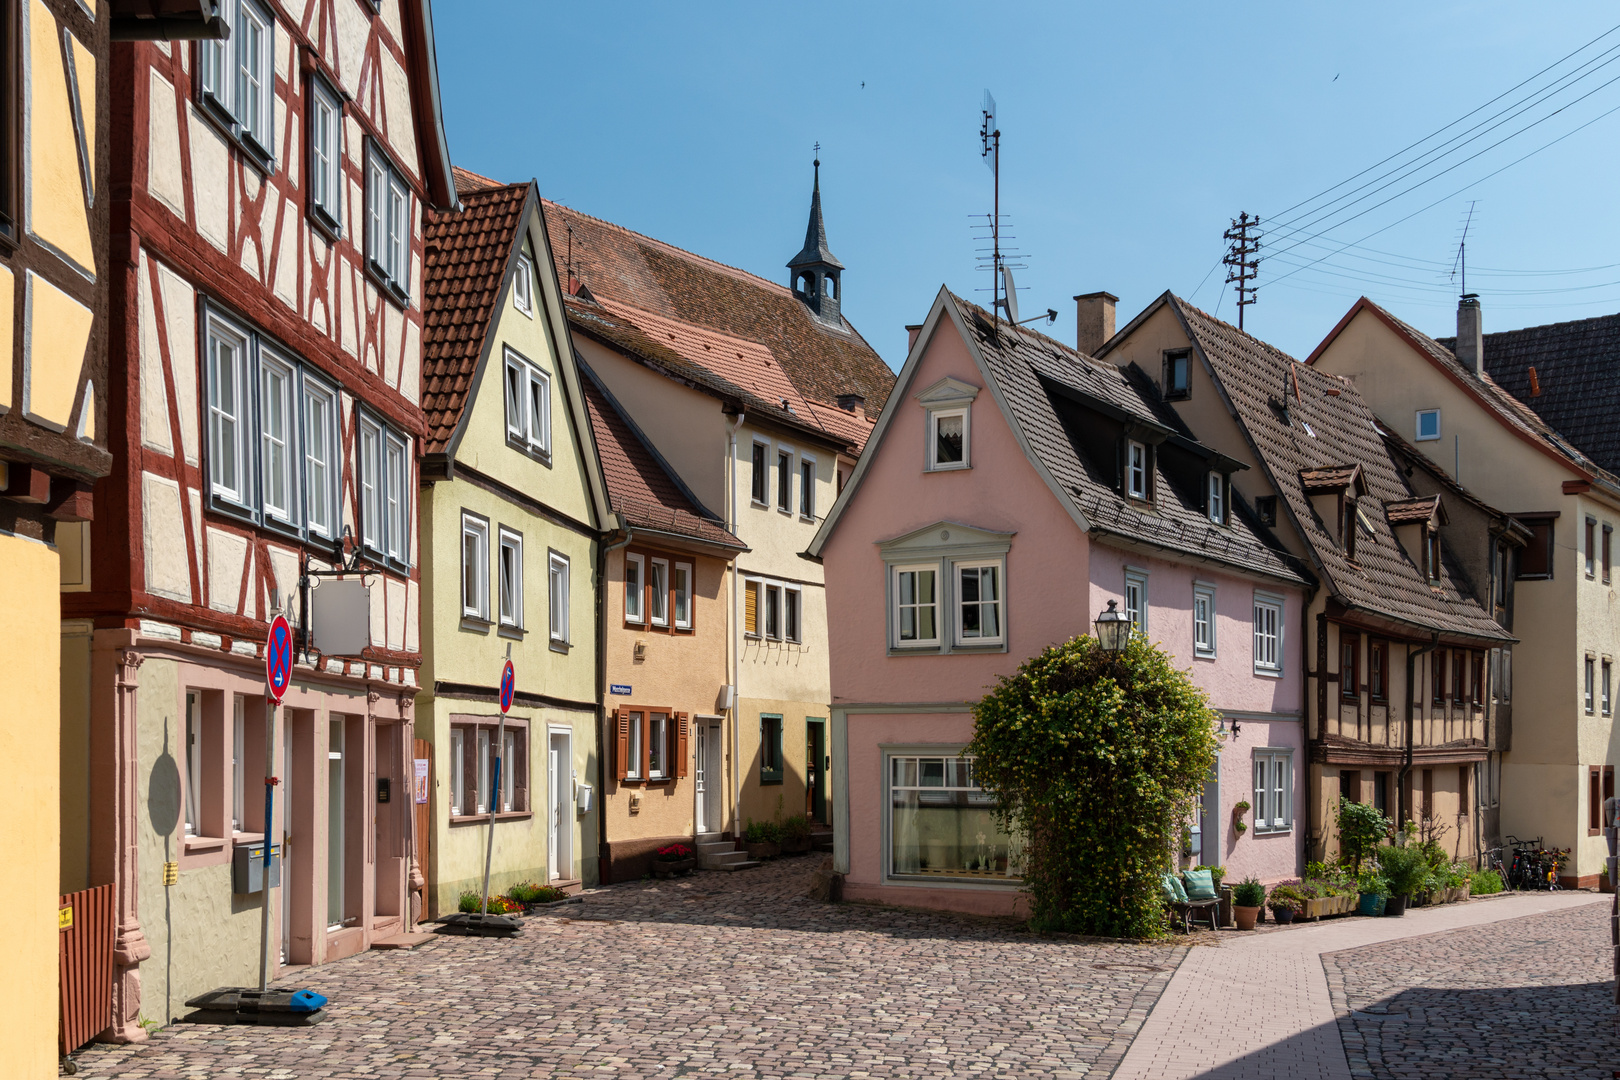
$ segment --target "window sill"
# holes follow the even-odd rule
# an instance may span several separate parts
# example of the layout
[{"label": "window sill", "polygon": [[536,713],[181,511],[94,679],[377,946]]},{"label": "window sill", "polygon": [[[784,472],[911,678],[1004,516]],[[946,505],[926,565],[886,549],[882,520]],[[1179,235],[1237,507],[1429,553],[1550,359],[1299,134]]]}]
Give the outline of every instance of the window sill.
[{"label": "window sill", "polygon": [[263,833],[238,832],[233,834],[233,843],[237,846],[250,846],[261,844],[265,838]]},{"label": "window sill", "polygon": [[815,515],[807,515],[800,513],[799,518],[800,522],[813,525],[817,523],[818,520]]},{"label": "window sill", "polygon": [[892,657],[911,656],[933,656],[942,654],[942,649],[940,645],[889,646],[888,655]]},{"label": "window sill", "polygon": [[323,209],[311,202],[307,208],[306,217],[317,233],[329,244],[335,245],[341,242],[343,238],[342,226],[337,222]]},{"label": "window sill", "polygon": [[402,309],[409,309],[410,305],[409,293],[379,270],[368,256],[366,261],[366,277],[393,305]]},{"label": "window sill", "polygon": [[750,507],[757,509],[766,510],[771,509],[768,503],[755,499],[750,499]]},{"label": "window sill", "polygon": [[547,468],[552,468],[552,456],[549,450],[539,448],[528,442],[514,437],[509,430],[506,440],[506,445],[511,449],[541,464]]},{"label": "window sill", "polygon": [[1284,672],[1280,669],[1257,668],[1253,672],[1255,676],[1260,677],[1280,679],[1284,677]]},{"label": "window sill", "polygon": [[966,471],[971,471],[971,465],[965,464],[934,465],[924,469],[925,473],[944,473]]},{"label": "window sill", "polygon": [[760,776],[759,783],[762,786],[775,786],[782,785],[784,781],[781,775],[777,775],[773,777]]},{"label": "window sill", "polygon": [[498,636],[514,640],[521,641],[525,639],[528,633],[526,629],[520,626],[508,624],[503,624],[498,628],[497,633]]},{"label": "window sill", "polygon": [[664,787],[672,784],[680,778],[660,776],[651,778],[627,777],[619,779],[615,782],[622,786],[634,786],[646,788]]},{"label": "window sill", "polygon": [[551,651],[566,655],[571,652],[572,647],[570,642],[553,638],[549,642],[549,647]]},{"label": "window sill", "polygon": [[242,131],[241,126],[212,95],[206,92],[200,92],[195,96],[198,108],[227,141],[240,151],[244,157],[261,175],[261,179],[275,175],[275,158],[263,151]]},{"label": "window sill", "polygon": [[192,835],[184,838],[184,854],[189,854],[222,850],[227,844],[227,839],[215,837],[204,837]]},{"label": "window sill", "polygon": [[[491,818],[488,813],[468,815],[454,815],[450,817],[451,827],[475,824],[487,824]],[[533,812],[526,810],[521,811],[497,812],[495,816],[496,822],[523,820],[533,818]]]},{"label": "window sill", "polygon": [[490,621],[479,617],[463,615],[459,624],[461,630],[487,635],[493,625]]},{"label": "window sill", "polygon": [[1008,651],[1005,641],[984,641],[971,643],[963,642],[953,644],[951,652],[978,653],[992,653]]},{"label": "window sill", "polygon": [[208,511],[240,522],[255,526],[259,525],[259,515],[251,508],[219,494],[211,493],[208,498]]},{"label": "window sill", "polygon": [[1255,827],[1253,831],[1256,837],[1264,836],[1268,836],[1286,835],[1292,833],[1292,825],[1287,826],[1263,828]]},{"label": "window sill", "polygon": [[1201,652],[1195,650],[1195,659],[1204,660],[1214,660],[1218,659],[1218,655],[1215,651]]}]

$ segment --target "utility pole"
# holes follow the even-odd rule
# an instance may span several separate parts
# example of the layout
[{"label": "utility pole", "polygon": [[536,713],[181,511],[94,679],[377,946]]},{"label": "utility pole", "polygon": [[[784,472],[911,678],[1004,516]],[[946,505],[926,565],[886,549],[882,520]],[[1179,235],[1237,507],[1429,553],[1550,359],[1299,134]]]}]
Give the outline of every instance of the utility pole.
[{"label": "utility pole", "polygon": [[1229,241],[1228,253],[1223,257],[1223,264],[1231,268],[1226,279],[1227,284],[1236,283],[1239,329],[1244,328],[1244,309],[1256,300],[1257,286],[1251,283],[1256,280],[1261,242],[1259,230],[1259,219],[1242,212],[1238,219],[1233,219],[1223,238]]}]

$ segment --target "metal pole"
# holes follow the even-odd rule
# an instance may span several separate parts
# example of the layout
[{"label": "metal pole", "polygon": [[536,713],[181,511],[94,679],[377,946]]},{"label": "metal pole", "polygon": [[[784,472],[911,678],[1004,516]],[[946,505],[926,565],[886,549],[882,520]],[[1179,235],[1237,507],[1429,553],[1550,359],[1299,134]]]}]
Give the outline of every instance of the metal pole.
[{"label": "metal pole", "polygon": [[492,858],[494,827],[501,789],[500,785],[502,761],[504,746],[504,726],[506,715],[503,710],[498,727],[489,814],[489,830],[484,871],[481,904],[481,913],[487,916],[489,882]]},{"label": "metal pole", "polygon": [[261,891],[261,930],[259,980],[258,987],[261,994],[267,991],[271,926],[270,919],[270,895],[272,839],[274,830],[274,789],[279,782],[274,773],[275,726],[279,704],[272,699],[267,699],[265,789]]}]

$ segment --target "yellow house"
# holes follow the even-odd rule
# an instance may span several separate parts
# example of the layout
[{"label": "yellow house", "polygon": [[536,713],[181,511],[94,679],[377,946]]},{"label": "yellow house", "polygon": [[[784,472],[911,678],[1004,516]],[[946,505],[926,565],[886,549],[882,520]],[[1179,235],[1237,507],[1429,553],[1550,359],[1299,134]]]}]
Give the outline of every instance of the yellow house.
[{"label": "yellow house", "polygon": [[1614,666],[1620,651],[1620,614],[1611,567],[1611,535],[1620,522],[1620,480],[1504,388],[1488,367],[1478,299],[1469,295],[1458,306],[1458,338],[1450,346],[1417,330],[1363,297],[1314,351],[1310,361],[1317,369],[1349,379],[1389,429],[1422,452],[1437,469],[1530,528],[1529,540],[1495,576],[1505,581],[1517,644],[1505,653],[1493,680],[1497,692],[1514,701],[1511,730],[1502,732],[1500,776],[1487,775],[1477,789],[1481,800],[1499,799],[1501,835],[1542,838],[1547,847],[1572,848],[1572,861],[1560,872],[1564,885],[1595,886],[1606,854],[1598,820],[1602,798],[1611,794],[1616,747]]},{"label": "yellow house", "polygon": [[[599,540],[608,511],[536,186],[530,183],[505,185],[456,169],[463,210],[430,214],[427,231],[423,389],[427,429],[422,466],[423,631],[424,663],[417,716],[418,800],[429,808],[426,866],[429,916],[455,911],[462,893],[480,891],[490,828],[494,829],[490,892],[530,881],[570,889],[597,883],[598,649],[596,622]],[[503,665],[509,656],[515,671],[515,699],[502,729],[499,697]],[[501,758],[503,774],[495,790],[495,758]]]},{"label": "yellow house", "polygon": [[62,882],[60,804],[61,693],[74,691],[72,678],[61,680],[59,582],[75,580],[82,571],[81,524],[92,516],[91,483],[108,472],[106,382],[108,215],[104,196],[109,162],[107,104],[98,88],[108,52],[108,6],[60,0],[0,0],[0,309],[0,560],[6,568],[0,632],[9,649],[0,688],[9,716],[0,726],[0,845],[6,871],[0,877],[0,905],[12,922],[5,949],[0,951],[0,984],[13,988],[4,1074],[22,1076],[55,1075],[58,1026],[58,896],[81,886]]}]

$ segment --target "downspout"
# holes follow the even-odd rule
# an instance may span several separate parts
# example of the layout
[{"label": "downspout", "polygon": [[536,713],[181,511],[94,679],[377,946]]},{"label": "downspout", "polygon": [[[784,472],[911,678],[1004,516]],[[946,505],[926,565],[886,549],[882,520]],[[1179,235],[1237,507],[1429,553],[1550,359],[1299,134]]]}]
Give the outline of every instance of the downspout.
[{"label": "downspout", "polygon": [[[1304,676],[1301,691],[1301,708],[1305,751],[1303,764],[1306,785],[1304,837],[1305,841],[1304,862],[1311,862],[1310,858],[1316,807],[1315,799],[1311,797],[1310,770],[1316,757],[1314,750],[1320,739],[1312,734],[1309,694],[1312,674],[1309,643],[1310,609],[1314,601],[1315,589],[1303,598],[1302,609],[1301,661]],[[1319,638],[1324,634],[1325,612],[1317,616]],[[1324,836],[1317,842],[1324,853],[1326,840]],[[1318,713],[1317,730],[1321,729],[1323,718]],[[1316,676],[1319,681],[1323,674],[1319,669]],[[1303,875],[1304,867],[1300,866],[1298,871]]]},{"label": "downspout", "polygon": [[[740,799],[741,795],[740,755],[740,732],[738,680],[740,647],[739,640],[738,591],[736,557],[731,562],[731,632],[728,642],[730,664],[732,749],[730,765],[733,798],[732,819],[733,840],[741,839]],[[737,498],[735,481],[737,433],[747,417],[745,411],[739,411],[727,433],[726,459],[723,474],[727,482],[727,531],[736,536]]]},{"label": "downspout", "polygon": [[1438,647],[1438,632],[1433,632],[1429,644],[1415,651],[1408,648],[1406,663],[1406,744],[1403,764],[1397,778],[1397,795],[1398,825],[1404,825],[1408,818],[1407,793],[1406,781],[1413,765],[1415,719],[1414,690],[1418,690],[1413,683],[1416,658],[1433,651]]},{"label": "downspout", "polygon": [[624,539],[607,545],[599,543],[596,580],[597,666],[598,730],[602,733],[597,760],[597,783],[595,803],[598,823],[599,853],[599,884],[608,884],[610,864],[609,842],[606,833],[606,760],[609,747],[615,745],[613,739],[607,737],[605,699],[607,695],[606,626],[607,592],[606,587],[607,557],[611,552],[627,546],[633,538],[633,530],[623,525]]}]

